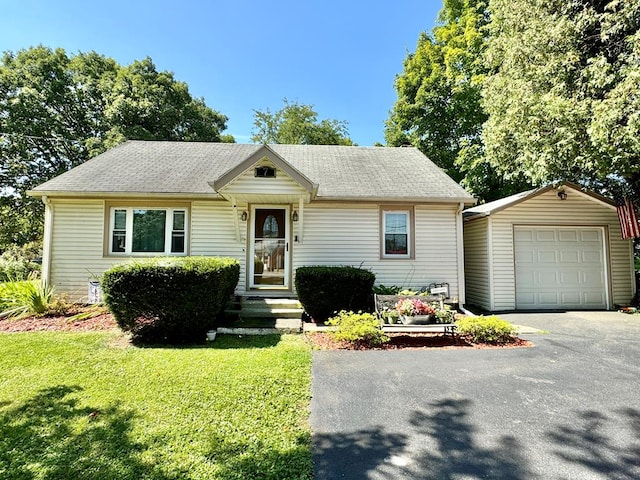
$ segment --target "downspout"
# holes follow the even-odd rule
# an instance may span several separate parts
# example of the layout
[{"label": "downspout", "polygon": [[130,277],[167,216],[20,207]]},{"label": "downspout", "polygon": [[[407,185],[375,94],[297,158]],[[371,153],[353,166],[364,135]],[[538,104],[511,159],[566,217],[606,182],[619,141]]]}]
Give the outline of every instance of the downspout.
[{"label": "downspout", "polygon": [[457,245],[458,281],[458,302],[461,309],[466,301],[465,296],[465,285],[464,254],[463,223],[462,212],[464,208],[464,203],[460,201],[456,214]]},{"label": "downspout", "polygon": [[42,281],[46,284],[51,285],[51,258],[53,229],[54,211],[50,198],[47,196],[43,196],[42,200],[45,206],[44,231],[43,247],[42,270]]}]

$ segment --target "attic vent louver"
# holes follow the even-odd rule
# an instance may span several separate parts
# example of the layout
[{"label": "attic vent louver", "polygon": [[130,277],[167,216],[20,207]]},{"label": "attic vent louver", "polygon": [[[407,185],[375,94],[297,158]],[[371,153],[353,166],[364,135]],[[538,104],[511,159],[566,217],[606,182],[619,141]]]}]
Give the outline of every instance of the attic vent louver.
[{"label": "attic vent louver", "polygon": [[276,176],[276,169],[268,166],[262,166],[260,167],[256,167],[255,170],[255,177],[266,178],[275,178]]}]

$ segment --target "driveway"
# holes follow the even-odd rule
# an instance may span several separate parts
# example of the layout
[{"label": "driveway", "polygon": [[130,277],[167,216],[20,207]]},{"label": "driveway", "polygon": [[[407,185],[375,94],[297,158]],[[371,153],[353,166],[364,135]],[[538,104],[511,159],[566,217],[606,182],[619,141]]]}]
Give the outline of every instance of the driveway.
[{"label": "driveway", "polygon": [[311,414],[314,448],[315,474],[317,479],[534,479],[640,479],[640,315],[631,316],[612,312],[569,312],[565,313],[500,315],[513,323],[538,328],[549,333],[522,336],[536,344],[533,348],[381,351],[314,351]]}]

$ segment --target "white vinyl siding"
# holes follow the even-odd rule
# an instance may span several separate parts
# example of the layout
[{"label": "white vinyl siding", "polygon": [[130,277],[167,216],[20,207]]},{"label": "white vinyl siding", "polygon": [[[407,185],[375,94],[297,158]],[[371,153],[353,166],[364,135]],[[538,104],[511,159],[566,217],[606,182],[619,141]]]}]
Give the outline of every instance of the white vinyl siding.
[{"label": "white vinyl siding", "polygon": [[[610,304],[626,304],[632,299],[634,284],[630,240],[622,240],[616,210],[582,193],[565,187],[568,195],[566,200],[560,200],[555,190],[551,190],[491,214],[491,228],[487,228],[486,234],[491,245],[490,254],[492,258],[489,266],[492,277],[492,311],[514,310],[516,306],[514,255],[514,226],[528,225],[549,226],[598,226],[604,228],[606,254],[610,260],[607,271],[609,276]],[[465,222],[465,232],[474,224],[484,220],[476,219]],[[475,288],[472,276],[468,277],[467,288]],[[472,256],[476,254],[475,250],[467,250],[465,256]]]},{"label": "white vinyl siding", "polygon": [[[415,258],[391,260],[380,259],[380,206],[376,204],[359,204],[312,203],[304,206],[303,220],[291,223],[290,251],[293,273],[297,267],[305,265],[350,265],[369,269],[376,273],[376,284],[395,285],[411,288],[419,288],[434,283],[449,282],[451,296],[456,297],[459,291],[457,258],[456,205],[423,205],[414,207]],[[68,292],[74,301],[87,301],[88,280],[99,278],[103,272],[114,264],[126,261],[129,257],[109,255],[110,211],[118,205],[106,205],[103,200],[70,200],[52,199],[53,213],[51,263],[51,281],[59,292]],[[247,227],[251,219],[243,222],[240,218],[242,211],[249,211],[249,205],[239,202],[235,211],[228,201],[194,201],[189,203],[187,222],[189,233],[188,255],[223,256],[235,258],[242,264],[237,293],[246,292]],[[234,215],[238,216],[240,241],[236,237]],[[299,230],[304,224],[304,238]],[[304,241],[296,243],[296,235]]]},{"label": "white vinyl siding", "polygon": [[[304,243],[293,243],[293,269],[307,265],[348,265],[370,269],[376,274],[376,284],[395,285],[411,288],[420,288],[433,283],[450,283],[450,296],[457,297],[459,290],[458,278],[456,220],[456,205],[421,205],[414,208],[415,248],[414,258],[390,261],[380,258],[380,240],[381,236],[380,211],[378,205],[312,204],[304,208]],[[294,235],[298,235],[298,224],[294,223]]]},{"label": "white vinyl siding", "polygon": [[465,259],[466,303],[483,308],[487,310],[491,310],[490,296],[490,286],[489,249],[487,233],[489,219],[485,217],[472,222],[468,222],[465,226],[464,237]]},{"label": "white vinyl siding", "polygon": [[[276,177],[255,177],[255,167],[252,167],[232,181],[228,184],[224,186],[224,193],[226,197],[234,197],[248,199],[254,204],[268,204],[277,201],[277,203],[297,203],[299,197],[308,198],[309,192],[306,190],[289,175],[285,171],[275,168]],[[264,161],[258,165],[274,167],[270,162]]]},{"label": "white vinyl siding", "polygon": [[193,201],[191,209],[191,256],[219,256],[236,258],[240,263],[241,268],[237,291],[239,293],[243,293],[245,289],[245,270],[246,256],[245,252],[247,227],[248,221],[243,221],[238,218],[241,239],[237,242],[235,233],[233,214],[240,216],[242,211],[248,211],[246,204],[238,204],[237,212],[235,213],[230,203],[225,201]]},{"label": "white vinyl siding", "polygon": [[72,300],[82,302],[87,300],[89,280],[99,279],[102,273],[113,265],[122,261],[122,258],[104,256],[105,230],[104,200],[68,200],[52,199],[51,204],[53,211],[52,240],[50,257],[51,273],[50,283],[55,287],[57,292],[69,294]]}]

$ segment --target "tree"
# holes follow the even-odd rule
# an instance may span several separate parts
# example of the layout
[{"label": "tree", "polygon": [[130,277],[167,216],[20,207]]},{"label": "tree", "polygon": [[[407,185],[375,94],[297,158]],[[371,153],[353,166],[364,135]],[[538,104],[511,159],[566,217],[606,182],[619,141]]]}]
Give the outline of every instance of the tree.
[{"label": "tree", "polygon": [[512,178],[526,178],[534,184],[542,184],[564,179],[570,179],[604,192],[632,194],[638,203],[640,196],[640,3],[622,0],[576,0],[571,2],[540,0],[490,0],[491,20],[486,58],[491,72],[485,81],[483,97],[486,110],[489,116],[483,131],[487,160],[497,169]]},{"label": "tree", "polygon": [[15,52],[6,52],[0,61],[0,225],[0,251],[9,243],[21,244],[41,237],[43,210],[41,202],[26,196],[27,190],[79,164],[127,139],[220,141],[220,132],[226,128],[226,117],[206,106],[203,99],[190,96],[186,83],[177,81],[170,72],[159,72],[149,57],[123,68],[113,60],[93,52],[68,56],[62,48],[54,50],[41,46]]},{"label": "tree", "polygon": [[326,145],[353,145],[352,140],[348,137],[347,122],[343,121],[323,119],[319,122],[317,112],[315,112],[312,105],[301,104],[296,101],[290,102],[284,98],[284,107],[273,113],[268,109],[264,111],[254,110],[254,124],[255,130],[251,138],[253,142],[258,143]]},{"label": "tree", "polygon": [[487,70],[482,57],[486,44],[486,27],[488,20],[485,0],[446,0],[438,18],[439,25],[434,28],[431,34],[421,33],[415,53],[409,53],[405,60],[403,73],[397,77],[395,82],[398,98],[386,123],[385,136],[388,145],[412,144],[417,147],[454,179],[461,182],[477,196],[490,200],[512,192],[521,186],[506,184],[484,160],[484,149],[481,136],[482,126],[487,119],[487,115],[481,104],[482,85]]}]

